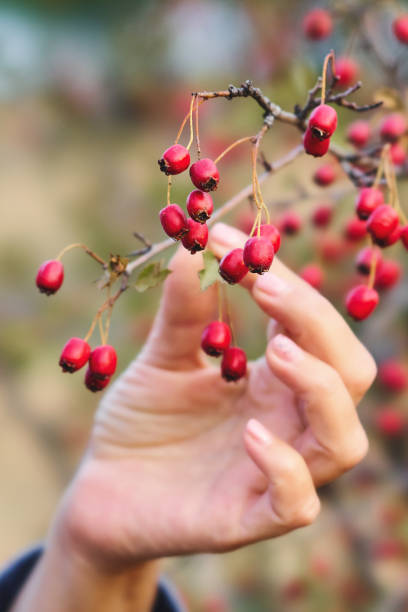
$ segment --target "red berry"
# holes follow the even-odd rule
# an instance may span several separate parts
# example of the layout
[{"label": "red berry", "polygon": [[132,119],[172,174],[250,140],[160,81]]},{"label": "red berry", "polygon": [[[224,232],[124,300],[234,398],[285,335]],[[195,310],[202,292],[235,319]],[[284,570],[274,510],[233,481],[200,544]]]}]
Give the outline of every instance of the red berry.
[{"label": "red berry", "polygon": [[385,387],[391,391],[400,392],[406,389],[408,385],[408,371],[404,364],[394,359],[390,359],[379,366],[378,375],[379,380]]},{"label": "red berry", "polygon": [[358,74],[359,69],[357,63],[353,59],[346,57],[338,57],[335,62],[336,76],[339,77],[337,82],[337,86],[341,86],[346,87],[350,85],[356,81]]},{"label": "red berry", "polygon": [[43,262],[38,270],[36,278],[36,284],[41,293],[45,293],[46,295],[50,295],[56,293],[63,283],[64,277],[64,269],[62,263],[57,260],[48,260]]},{"label": "red berry", "polygon": [[211,356],[216,357],[220,356],[223,352],[227,350],[231,343],[232,335],[229,326],[225,323],[221,321],[213,321],[203,331],[201,339],[201,346],[205,353]]},{"label": "red berry", "polygon": [[208,241],[208,228],[206,224],[198,223],[192,219],[188,219],[187,222],[188,232],[182,237],[181,241],[184,247],[192,253],[190,254],[195,254],[196,252],[204,250]]},{"label": "red berry", "polygon": [[304,148],[306,153],[315,157],[320,157],[324,156],[327,152],[331,143],[329,138],[322,140],[316,137],[310,129],[307,129],[304,134],[303,142]]},{"label": "red berry", "polygon": [[334,108],[331,107],[326,104],[321,104],[314,109],[309,118],[308,125],[308,130],[310,130],[314,136],[320,140],[330,138],[336,129],[337,125],[337,113]]},{"label": "red berry", "polygon": [[332,219],[333,213],[333,206],[329,204],[327,205],[324,204],[319,206],[313,211],[311,219],[314,226],[319,227],[327,227]]},{"label": "red berry", "polygon": [[88,366],[85,375],[85,379],[84,381],[86,386],[90,391],[95,392],[103,390],[110,382],[110,377],[100,378],[95,375]]},{"label": "red berry", "polygon": [[407,123],[405,117],[400,113],[392,113],[383,119],[380,128],[380,134],[382,139],[387,142],[395,142],[406,132],[407,128]]},{"label": "red berry", "polygon": [[69,372],[71,373],[77,371],[85,365],[89,358],[91,351],[90,345],[81,338],[73,337],[65,344],[60,357],[59,364],[64,372]]},{"label": "red berry", "polygon": [[401,228],[398,224],[395,229],[389,234],[388,234],[386,238],[382,240],[378,239],[377,244],[383,248],[391,246],[397,242],[400,239],[401,235]]},{"label": "red berry", "polygon": [[405,248],[408,250],[408,225],[404,226],[400,229],[400,238]]},{"label": "red berry", "polygon": [[162,158],[158,162],[161,171],[168,175],[176,175],[186,170],[190,164],[190,155],[188,150],[183,145],[175,144],[167,149],[163,154]]},{"label": "red berry", "polygon": [[382,260],[378,265],[376,270],[375,281],[375,288],[379,290],[386,290],[390,289],[396,285],[400,279],[402,275],[402,268],[398,261],[390,260]]},{"label": "red berry", "polygon": [[403,415],[398,411],[392,408],[386,408],[380,411],[376,416],[375,423],[379,432],[384,435],[389,436],[397,436],[401,434],[405,428],[405,419]]},{"label": "red berry", "polygon": [[197,188],[205,192],[209,192],[217,189],[219,178],[219,172],[214,162],[208,158],[204,158],[192,164],[190,168],[190,176],[193,183]]},{"label": "red berry", "polygon": [[371,128],[368,122],[363,120],[357,120],[350,124],[347,131],[347,140],[357,148],[362,148],[366,145],[369,140],[371,136]]},{"label": "red berry", "polygon": [[279,251],[281,240],[280,233],[277,227],[272,224],[262,224],[260,227],[260,234],[261,236],[270,240],[273,246],[275,255]]},{"label": "red berry", "polygon": [[316,249],[320,256],[326,261],[330,263],[335,263],[341,260],[347,253],[349,249],[348,242],[341,237],[334,234],[323,234],[316,242]]},{"label": "red berry", "polygon": [[161,210],[159,215],[162,226],[166,234],[175,240],[180,240],[189,230],[187,222],[187,218],[184,212],[180,206],[176,204],[170,204]]},{"label": "red berry", "polygon": [[354,217],[347,221],[344,231],[345,236],[348,241],[352,242],[356,242],[362,240],[366,236],[367,230],[366,226],[366,222],[361,220],[357,217]]},{"label": "red berry", "polygon": [[313,287],[318,290],[321,286],[323,282],[323,272],[320,266],[316,264],[309,264],[302,268],[299,273],[300,277],[308,283]]},{"label": "red berry", "polygon": [[394,165],[399,166],[403,165],[405,162],[407,157],[406,154],[405,150],[401,144],[397,142],[396,142],[391,145],[390,150],[390,156],[392,161]]},{"label": "red berry", "polygon": [[247,367],[247,360],[245,352],[243,349],[236,347],[229,347],[224,353],[221,365],[221,370],[222,376],[227,382],[236,381],[245,376]]},{"label": "red berry", "polygon": [[227,281],[230,284],[235,284],[241,281],[248,272],[249,271],[243,260],[243,255],[244,251],[240,248],[236,248],[228,253],[221,259],[219,267],[219,272],[223,279]]},{"label": "red berry", "polygon": [[321,40],[330,36],[333,28],[332,18],[329,12],[323,9],[314,9],[306,14],[303,20],[303,31],[308,38],[312,40]]},{"label": "red berry", "polygon": [[359,218],[363,220],[367,219],[376,208],[384,203],[384,198],[382,192],[377,188],[371,187],[366,187],[361,189],[358,195],[356,202],[356,212]]},{"label": "red berry", "polygon": [[383,242],[398,226],[399,220],[397,212],[391,206],[384,204],[377,207],[371,214],[367,221],[367,231],[371,234],[373,241],[381,246]]},{"label": "red berry", "polygon": [[205,223],[210,217],[213,211],[213,202],[212,198],[210,194],[200,190],[194,190],[188,195],[186,203],[187,205],[187,210],[191,218],[195,221],[201,223]]},{"label": "red berry", "polygon": [[408,14],[404,14],[394,20],[392,25],[393,31],[396,37],[400,42],[404,44],[408,44]]},{"label": "red berry", "polygon": [[274,249],[271,241],[267,238],[254,236],[246,241],[244,248],[243,256],[244,262],[251,272],[259,274],[262,274],[269,269],[272,263],[274,255]]},{"label": "red berry", "polygon": [[330,164],[326,164],[319,167],[316,171],[313,177],[315,183],[320,186],[327,186],[333,183],[336,178],[336,173],[334,167]]},{"label": "red berry", "polygon": [[297,213],[292,211],[289,211],[281,215],[279,219],[279,227],[282,232],[287,235],[293,235],[297,234],[300,230],[302,226],[302,219]]},{"label": "red berry", "polygon": [[349,291],[346,297],[346,307],[349,314],[357,321],[367,318],[375,309],[379,301],[378,293],[373,289],[365,285],[359,285]]},{"label": "red berry", "polygon": [[365,247],[357,254],[356,261],[356,267],[359,273],[365,275],[369,275],[371,268],[375,260],[375,265],[378,266],[382,260],[381,251],[376,247]]},{"label": "red berry", "polygon": [[115,373],[117,362],[117,357],[115,349],[109,345],[102,345],[95,348],[91,353],[89,359],[89,368],[94,377],[102,379],[111,377]]}]

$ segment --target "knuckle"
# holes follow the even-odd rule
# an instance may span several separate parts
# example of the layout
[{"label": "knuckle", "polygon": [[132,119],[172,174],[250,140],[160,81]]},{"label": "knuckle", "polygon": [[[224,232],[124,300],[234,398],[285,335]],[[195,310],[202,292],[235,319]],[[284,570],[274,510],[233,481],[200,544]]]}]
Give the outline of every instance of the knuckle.
[{"label": "knuckle", "polygon": [[363,396],[371,386],[375,379],[377,374],[377,367],[374,359],[368,351],[365,352],[364,358],[359,360],[359,366],[353,369],[353,370],[349,377],[348,386],[354,396],[359,398]]},{"label": "knuckle", "polygon": [[343,472],[350,470],[363,460],[367,454],[369,449],[369,443],[367,435],[363,428],[359,426],[355,433],[348,442],[347,447],[342,449],[342,453],[338,453],[338,458],[337,463],[342,473]]},{"label": "knuckle", "polygon": [[306,502],[296,508],[289,514],[288,519],[288,523],[289,527],[294,529],[307,526],[313,523],[316,519],[320,511],[321,505],[318,497],[315,495]]}]

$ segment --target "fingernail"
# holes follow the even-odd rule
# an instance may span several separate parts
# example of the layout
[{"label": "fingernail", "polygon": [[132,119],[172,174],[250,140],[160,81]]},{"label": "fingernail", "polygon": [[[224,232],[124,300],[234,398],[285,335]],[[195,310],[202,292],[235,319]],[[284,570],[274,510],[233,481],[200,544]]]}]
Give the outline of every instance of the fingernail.
[{"label": "fingernail", "polygon": [[258,420],[254,419],[250,419],[247,423],[246,430],[255,441],[263,445],[268,445],[272,443],[273,439],[270,433]]},{"label": "fingernail", "polygon": [[290,339],[286,336],[282,334],[279,334],[272,339],[271,345],[273,350],[275,354],[284,359],[288,361],[295,361],[301,358],[303,353],[301,349]]},{"label": "fingernail", "polygon": [[278,296],[287,293],[290,289],[290,285],[286,281],[272,273],[268,272],[257,279],[255,285],[255,289],[269,296]]},{"label": "fingernail", "polygon": [[235,247],[244,245],[245,239],[245,235],[240,231],[226,224],[222,223],[216,223],[212,229],[210,235],[210,240],[222,246],[231,247]]}]

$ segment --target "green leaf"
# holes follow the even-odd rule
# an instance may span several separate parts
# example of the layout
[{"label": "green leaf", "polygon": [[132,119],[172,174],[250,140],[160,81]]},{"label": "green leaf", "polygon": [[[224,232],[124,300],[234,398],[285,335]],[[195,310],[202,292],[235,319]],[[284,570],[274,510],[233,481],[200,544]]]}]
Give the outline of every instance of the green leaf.
[{"label": "green leaf", "polygon": [[219,265],[218,260],[212,252],[207,249],[203,254],[203,258],[204,268],[199,271],[198,274],[200,281],[202,291],[206,290],[210,286],[219,279],[218,269]]},{"label": "green leaf", "polygon": [[138,276],[137,280],[133,286],[137,291],[142,292],[146,291],[148,289],[155,287],[164,281],[171,272],[172,271],[166,268],[162,269],[162,262],[154,262],[149,264],[144,268],[142,270]]}]

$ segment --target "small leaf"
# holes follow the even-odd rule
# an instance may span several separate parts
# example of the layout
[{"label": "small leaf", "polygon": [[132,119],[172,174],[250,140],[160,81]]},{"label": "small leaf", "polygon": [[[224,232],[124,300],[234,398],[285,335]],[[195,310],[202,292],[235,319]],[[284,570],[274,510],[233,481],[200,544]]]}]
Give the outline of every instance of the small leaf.
[{"label": "small leaf", "polygon": [[219,265],[218,260],[212,252],[207,249],[203,254],[203,258],[204,268],[199,271],[198,274],[200,281],[202,291],[206,290],[210,286],[219,279],[218,269]]},{"label": "small leaf", "polygon": [[133,286],[137,291],[142,292],[146,291],[148,289],[155,287],[164,281],[171,272],[172,271],[166,268],[162,269],[162,262],[154,262],[147,265],[140,273],[134,285]]}]

